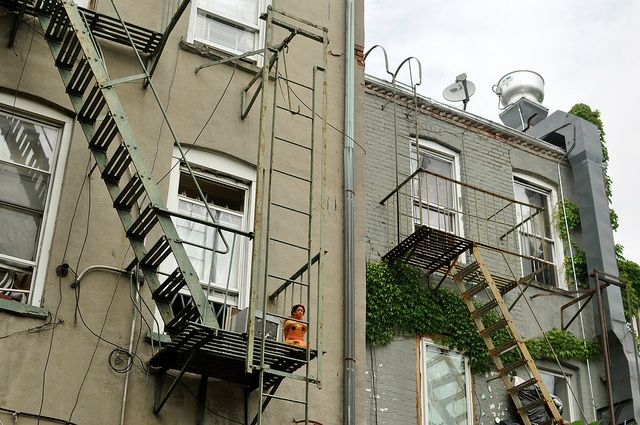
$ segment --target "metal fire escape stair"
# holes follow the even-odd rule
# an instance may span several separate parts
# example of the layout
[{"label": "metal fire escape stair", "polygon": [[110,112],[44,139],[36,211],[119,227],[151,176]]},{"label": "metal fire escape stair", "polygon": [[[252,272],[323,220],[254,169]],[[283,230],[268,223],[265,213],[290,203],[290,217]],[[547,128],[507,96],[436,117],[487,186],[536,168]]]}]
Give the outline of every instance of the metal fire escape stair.
[{"label": "metal fire escape stair", "polygon": [[[522,420],[525,425],[531,425],[527,413],[533,409],[544,405],[557,425],[563,423],[562,418],[551,398],[549,393],[528,350],[514,324],[506,304],[489,270],[482,259],[479,246],[472,244],[471,251],[475,261],[457,273],[453,275],[453,279],[458,288],[476,326],[485,344],[501,378],[513,401]],[[517,396],[521,390],[535,386],[540,398],[524,405]],[[513,385],[509,375],[512,371],[523,367],[527,368],[529,378],[519,385]],[[469,288],[464,280],[477,271],[482,275],[482,280]],[[517,359],[506,365],[501,356],[512,351],[518,351]],[[500,343],[495,343],[495,336],[500,331],[507,332],[509,336],[507,340]],[[484,300],[482,305],[476,307],[475,297],[482,292],[486,293],[489,298]],[[498,314],[498,319],[487,323],[487,315],[491,312]]]},{"label": "metal fire escape stair", "polygon": [[[144,274],[155,302],[165,323],[165,331],[174,337],[194,322],[216,330],[218,325],[203,291],[197,275],[186,253],[166,206],[143,156],[116,92],[115,85],[123,80],[111,80],[86,17],[72,1],[63,0],[45,2],[50,6],[40,8],[39,21],[53,56],[94,158],[124,228],[137,262]],[[183,287],[188,288],[192,301],[183,309],[174,314],[170,305],[171,298]],[[172,257],[178,266],[168,275],[160,273],[159,268],[164,260]],[[140,211],[141,203],[146,203],[146,208]]]}]

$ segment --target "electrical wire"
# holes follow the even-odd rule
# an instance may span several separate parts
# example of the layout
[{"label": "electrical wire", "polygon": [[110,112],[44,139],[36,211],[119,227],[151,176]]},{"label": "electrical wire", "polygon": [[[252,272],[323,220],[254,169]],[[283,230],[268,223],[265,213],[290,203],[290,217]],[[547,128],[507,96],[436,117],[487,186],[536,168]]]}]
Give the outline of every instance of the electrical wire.
[{"label": "electrical wire", "polygon": [[60,324],[64,323],[62,319],[57,319],[56,322],[53,322],[53,316],[48,312],[47,320],[44,324],[26,329],[18,331],[13,332],[2,336],[0,336],[0,340],[13,336],[26,333],[28,334],[37,333],[50,330],[54,328]]},{"label": "electrical wire", "polygon": [[[184,155],[188,154],[190,150],[196,147],[198,140],[205,129],[213,117],[226,94],[235,75],[237,68],[238,60],[234,61],[234,65],[232,73],[220,97],[211,112],[208,118],[197,134],[192,144],[185,150]],[[178,161],[172,165],[166,173],[158,180],[158,184],[163,181],[180,162]]]}]

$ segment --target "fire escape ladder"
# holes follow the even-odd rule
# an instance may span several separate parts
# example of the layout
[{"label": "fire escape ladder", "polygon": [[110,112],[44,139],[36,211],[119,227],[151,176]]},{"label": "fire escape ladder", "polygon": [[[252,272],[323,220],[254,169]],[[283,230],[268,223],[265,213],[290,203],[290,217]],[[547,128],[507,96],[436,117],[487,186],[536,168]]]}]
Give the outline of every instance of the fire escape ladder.
[{"label": "fire escape ladder", "polygon": [[[117,83],[142,78],[138,76],[116,80],[111,80],[86,17],[72,1],[49,1],[50,7],[42,8],[39,21],[72,104],[85,135],[94,158],[124,228],[137,262],[144,274],[155,302],[164,320],[166,332],[173,336],[177,335],[193,322],[215,329],[219,326],[203,291],[201,285],[171,218],[172,213],[167,210],[162,196],[145,161],[115,89]],[[180,311],[173,312],[170,302],[180,289],[187,287],[191,297],[190,303]],[[172,261],[176,268],[168,274],[158,270],[165,260]]]},{"label": "fire escape ladder", "polygon": [[[551,398],[549,393],[528,350],[515,326],[508,308],[489,270],[483,261],[478,246],[474,243],[471,249],[475,261],[461,271],[453,275],[453,279],[458,288],[476,326],[489,351],[499,374],[513,401],[522,420],[525,425],[531,424],[526,412],[544,405],[555,422],[559,424],[563,423],[562,418]],[[540,398],[523,405],[518,396],[519,391],[530,387],[536,388]],[[512,384],[508,373],[524,366],[528,372],[528,378],[523,382],[517,385]],[[469,286],[465,279],[470,275],[470,270],[480,270],[481,281]],[[484,291],[488,298],[483,298],[478,306],[475,296]],[[509,352],[510,359],[501,358]]]}]

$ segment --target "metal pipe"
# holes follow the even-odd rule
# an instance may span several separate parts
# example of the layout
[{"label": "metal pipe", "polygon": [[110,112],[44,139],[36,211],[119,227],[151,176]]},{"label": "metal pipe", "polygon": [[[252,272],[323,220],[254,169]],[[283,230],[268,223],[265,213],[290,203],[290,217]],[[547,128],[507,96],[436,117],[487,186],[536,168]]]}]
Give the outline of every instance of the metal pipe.
[{"label": "metal pipe", "polygon": [[[128,387],[130,372],[130,368],[125,375],[125,379],[124,383],[122,400],[120,421],[120,425],[124,425],[126,405],[128,391]],[[137,312],[135,303],[134,303],[132,307],[132,318],[128,351],[130,355],[132,352],[136,323],[136,318]],[[136,288],[136,293],[135,302],[138,302],[140,295],[140,282],[136,275],[135,280]],[[129,360],[133,362],[133,357]],[[132,272],[132,281],[134,277]],[[136,266],[136,274],[138,270]]]},{"label": "metal pipe", "polygon": [[613,393],[611,383],[611,376],[609,352],[606,322],[599,275],[598,270],[594,269],[593,273],[596,283],[596,293],[598,305],[600,323],[601,333],[601,340],[603,355],[603,359],[605,370],[608,405],[611,425],[615,425],[615,419]]},{"label": "metal pipe", "polygon": [[344,259],[344,322],[343,405],[343,425],[355,425],[355,368],[356,364],[355,355],[355,283],[354,208],[354,188],[353,184],[354,164],[353,152],[354,148],[355,78],[355,25],[354,0],[345,0],[345,37],[344,112],[344,147],[343,151],[344,167]]}]

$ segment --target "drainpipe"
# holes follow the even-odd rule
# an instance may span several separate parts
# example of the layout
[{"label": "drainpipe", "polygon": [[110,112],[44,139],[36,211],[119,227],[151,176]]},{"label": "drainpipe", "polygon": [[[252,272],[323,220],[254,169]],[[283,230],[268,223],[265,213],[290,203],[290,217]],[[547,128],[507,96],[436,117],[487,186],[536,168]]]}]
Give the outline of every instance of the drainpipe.
[{"label": "drainpipe", "polygon": [[344,302],[344,328],[343,399],[343,425],[355,425],[355,311],[354,216],[354,196],[353,171],[355,87],[355,49],[354,45],[355,31],[354,0],[345,0],[345,65],[344,124],[344,148],[343,152],[344,164]]}]

